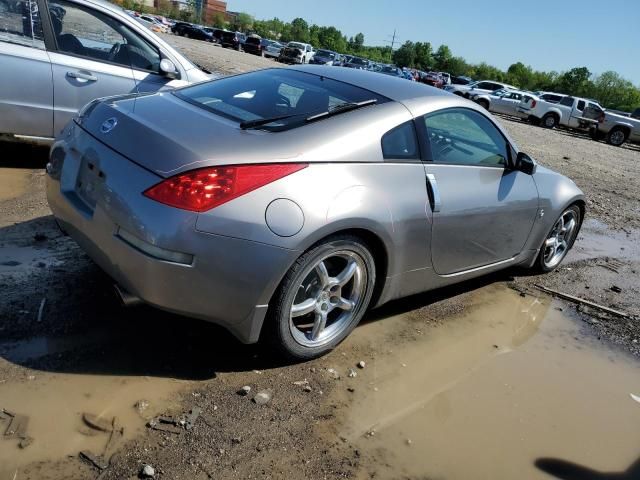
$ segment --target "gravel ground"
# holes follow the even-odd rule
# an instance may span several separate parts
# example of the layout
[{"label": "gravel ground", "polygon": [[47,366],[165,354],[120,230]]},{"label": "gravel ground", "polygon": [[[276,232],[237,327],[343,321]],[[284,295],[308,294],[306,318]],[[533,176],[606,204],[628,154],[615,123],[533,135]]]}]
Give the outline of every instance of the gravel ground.
[{"label": "gravel ground", "polygon": [[[59,233],[45,201],[43,167],[46,160],[46,149],[0,144],[5,155],[0,167],[26,167],[27,186],[12,199],[0,200],[0,263],[0,338],[20,342],[33,337],[81,335],[102,328],[120,331],[119,339],[98,350],[79,344],[77,348],[31,361],[13,362],[0,358],[0,382],[25,382],[29,371],[48,373],[91,373],[133,375],[155,375],[203,381],[180,397],[181,410],[166,412],[173,415],[198,405],[206,415],[189,433],[174,435],[150,430],[116,454],[109,469],[100,478],[134,478],[145,461],[157,466],[161,478],[369,478],[363,466],[371,460],[337,437],[332,422],[341,406],[326,400],[335,386],[325,369],[354,364],[365,355],[374,356],[381,352],[350,344],[319,360],[300,365],[283,365],[258,346],[242,346],[223,331],[213,326],[143,307],[122,311],[109,291],[111,282],[70,240]],[[525,272],[511,271],[397,303],[369,315],[372,319],[404,312],[435,329],[444,320],[463,311],[470,292],[487,284],[500,283],[532,293],[538,283],[635,315],[636,320],[609,315],[594,309],[568,304],[565,308],[576,311],[592,334],[640,356],[638,316],[640,312],[638,233],[640,226],[640,149],[633,147],[615,148],[563,130],[547,130],[504,118],[500,119],[523,150],[535,157],[539,162],[573,178],[588,196],[588,217],[574,250],[563,266],[550,275],[530,276]],[[164,37],[204,67],[227,74],[278,65],[273,61],[174,36]],[[21,478],[96,478],[97,472],[74,458],[31,465]],[[235,392],[243,385],[278,392],[270,403],[260,408]],[[388,344],[397,348],[417,335],[413,327],[390,333]],[[128,352],[140,352],[135,361],[123,361]],[[311,391],[292,383],[307,378]],[[41,319],[36,321],[43,297],[47,304]]]}]

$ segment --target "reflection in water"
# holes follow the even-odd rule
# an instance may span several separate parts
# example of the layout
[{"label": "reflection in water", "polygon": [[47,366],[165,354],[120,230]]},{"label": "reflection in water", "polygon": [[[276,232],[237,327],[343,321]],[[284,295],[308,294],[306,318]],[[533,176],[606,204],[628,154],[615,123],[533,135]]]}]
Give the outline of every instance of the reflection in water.
[{"label": "reflection in water", "polygon": [[[353,393],[345,394],[340,390],[336,395],[351,406],[345,414],[338,433],[371,459],[376,478],[444,478],[539,479],[550,478],[533,464],[536,458],[554,456],[581,463],[602,471],[621,470],[637,457],[640,440],[640,414],[635,403],[628,400],[628,392],[640,389],[640,368],[634,360],[604,347],[581,333],[578,324],[555,309],[548,298],[520,297],[517,293],[498,286],[491,286],[476,292],[466,315],[452,319],[418,339],[368,361],[367,369],[358,376],[359,387]],[[369,323],[356,330],[351,343],[377,346],[377,351],[387,351],[385,338],[415,322],[404,315],[391,319]]]}]

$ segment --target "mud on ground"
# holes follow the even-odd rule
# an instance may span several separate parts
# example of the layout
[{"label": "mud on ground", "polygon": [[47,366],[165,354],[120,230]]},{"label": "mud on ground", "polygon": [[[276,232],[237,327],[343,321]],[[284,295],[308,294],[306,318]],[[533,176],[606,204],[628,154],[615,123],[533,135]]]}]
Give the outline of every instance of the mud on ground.
[{"label": "mud on ground", "polygon": [[[32,417],[26,431],[34,441],[21,450],[15,438],[0,438],[0,478],[91,478],[135,478],[145,462],[153,465],[159,478],[421,478],[465,475],[445,454],[421,455],[438,447],[432,436],[418,438],[411,422],[451,443],[475,435],[489,461],[483,468],[495,478],[510,478],[507,470],[493,470],[499,450],[511,443],[529,455],[530,478],[561,465],[536,455],[574,461],[599,471],[624,471],[637,457],[638,408],[627,394],[640,391],[638,380],[640,294],[638,243],[640,223],[639,150],[635,147],[615,148],[563,131],[551,131],[500,118],[520,146],[542,163],[573,178],[588,196],[587,220],[570,257],[555,273],[532,277],[521,271],[509,271],[441,291],[405,299],[370,313],[351,339],[325,358],[299,365],[284,365],[258,346],[244,346],[216,326],[143,307],[123,311],[111,293],[111,282],[70,239],[59,234],[45,201],[44,182],[45,149],[2,144],[0,168],[0,406]],[[580,413],[569,417],[587,435],[603,439],[618,435],[625,440],[599,443],[616,446],[615,451],[589,444],[580,453],[557,441],[553,449],[534,448],[546,432],[529,430],[535,423],[565,427],[562,418],[568,410]],[[116,452],[104,473],[78,457],[81,449],[103,454],[110,435],[88,430],[81,416],[87,411],[118,422],[125,430],[105,454]],[[565,380],[574,376],[579,383],[566,382],[562,406],[536,403],[542,392],[530,392],[508,363],[528,368],[527,375],[539,380],[556,367],[560,372],[539,384],[552,398]],[[550,298],[534,288],[538,283],[636,316],[626,319]],[[193,428],[171,433],[146,427],[148,420],[164,414],[177,420],[197,406],[202,411]],[[459,425],[466,411],[485,417],[493,404],[513,413],[490,425],[470,424],[451,431],[446,425]],[[245,56],[250,64],[263,59],[205,44],[212,66]],[[261,389],[274,394],[268,405],[259,406],[250,399]],[[514,392],[528,392],[527,400],[519,410],[514,408]],[[455,347],[465,345],[478,351],[459,357]],[[433,371],[419,364],[451,366],[452,371]],[[391,418],[383,427],[368,421],[373,417]],[[175,38],[198,52],[200,42]],[[253,388],[247,397],[236,394],[244,384]],[[512,378],[509,389],[495,382],[502,377]],[[378,394],[399,400],[385,407]],[[522,431],[510,430],[505,426],[523,421]],[[544,364],[542,352],[550,350],[553,362]],[[510,305],[512,310],[498,312],[499,305]],[[393,420],[395,411],[410,412]],[[355,366],[359,360],[367,362],[363,370]],[[0,416],[0,430],[9,422]],[[460,377],[458,368],[472,373]],[[362,415],[357,406],[368,405]]]}]

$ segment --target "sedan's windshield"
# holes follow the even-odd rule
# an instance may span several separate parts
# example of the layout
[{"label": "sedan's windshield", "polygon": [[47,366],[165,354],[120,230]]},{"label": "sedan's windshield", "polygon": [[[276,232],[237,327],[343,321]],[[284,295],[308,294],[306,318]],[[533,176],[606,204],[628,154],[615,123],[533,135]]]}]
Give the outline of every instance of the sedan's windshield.
[{"label": "sedan's windshield", "polygon": [[246,122],[279,117],[289,116],[289,118],[271,122],[261,127],[268,130],[281,130],[300,126],[305,118],[315,114],[326,112],[342,104],[360,102],[375,99],[377,104],[387,102],[386,98],[364,89],[314,74],[282,69],[267,69],[196,85],[177,90],[174,94],[186,101],[217,114],[239,122]]},{"label": "sedan's windshield", "polygon": [[335,58],[335,53],[330,51],[324,50],[318,50],[315,55],[321,57],[328,57],[332,59]]}]

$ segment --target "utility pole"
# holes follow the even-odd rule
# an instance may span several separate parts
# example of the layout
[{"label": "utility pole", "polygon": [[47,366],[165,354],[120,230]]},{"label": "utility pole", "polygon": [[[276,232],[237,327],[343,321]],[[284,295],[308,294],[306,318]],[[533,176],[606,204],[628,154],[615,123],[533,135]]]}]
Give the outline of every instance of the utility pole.
[{"label": "utility pole", "polygon": [[[391,49],[391,55],[393,55],[393,53],[396,41],[397,40],[396,35],[396,30],[394,27],[394,31],[391,40],[384,40],[385,43],[390,43]],[[392,59],[391,57],[390,61]]]}]

